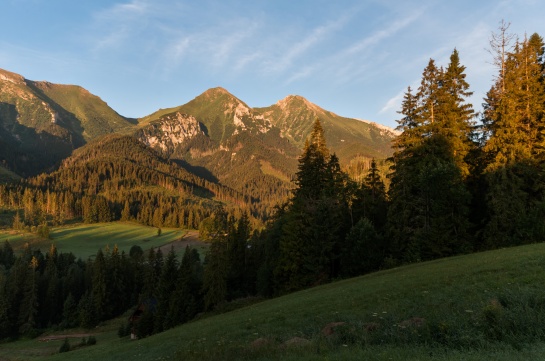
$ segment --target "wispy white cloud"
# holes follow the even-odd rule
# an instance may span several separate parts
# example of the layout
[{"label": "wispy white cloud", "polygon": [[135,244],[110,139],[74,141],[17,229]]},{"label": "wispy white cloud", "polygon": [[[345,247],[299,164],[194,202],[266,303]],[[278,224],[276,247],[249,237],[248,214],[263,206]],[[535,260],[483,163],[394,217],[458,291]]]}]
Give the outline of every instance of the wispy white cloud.
[{"label": "wispy white cloud", "polygon": [[289,77],[287,79],[285,82],[286,85],[294,82],[300,79],[306,78],[310,76],[314,73],[316,72],[319,67],[316,63],[315,65],[309,66],[305,66],[301,68]]},{"label": "wispy white cloud", "polygon": [[191,43],[191,38],[188,36],[183,36],[176,41],[169,50],[172,52],[172,57],[176,60],[182,59],[186,54],[189,50]]},{"label": "wispy white cloud", "polygon": [[291,66],[296,59],[304,55],[308,50],[317,45],[337,31],[343,27],[349,21],[350,16],[345,15],[323,26],[320,26],[312,30],[310,34],[301,40],[293,44],[281,57],[273,60],[264,66],[266,70],[272,73],[279,73],[283,72]]},{"label": "wispy white cloud", "polygon": [[377,55],[372,53],[371,49],[378,45],[387,38],[395,35],[418,19],[424,10],[418,10],[408,16],[402,17],[383,28],[373,33],[321,60],[296,71],[288,79],[287,83],[289,83],[306,78],[311,77],[318,73],[326,74],[330,75],[335,83],[340,84],[355,80],[356,78],[364,75],[366,71],[371,65],[367,60],[373,58],[372,64],[376,65]]},{"label": "wispy white cloud", "polygon": [[235,61],[233,68],[233,70],[237,71],[242,71],[252,63],[256,62],[263,59],[264,58],[264,54],[262,52],[255,50],[248,52],[247,54],[238,56]]},{"label": "wispy white cloud", "polygon": [[95,14],[96,20],[101,21],[108,21],[125,22],[136,18],[146,14],[150,9],[148,2],[143,0],[133,0],[127,3],[117,4],[109,8],[103,10]]},{"label": "wispy white cloud", "polygon": [[95,53],[103,50],[114,49],[119,47],[131,37],[137,27],[142,27],[146,22],[147,17],[151,14],[152,8],[148,2],[143,0],[133,0],[126,3],[116,4],[106,9],[100,11],[94,14],[94,35],[91,40],[93,44],[92,49]]},{"label": "wispy white cloud", "polygon": [[360,53],[367,50],[371,47],[379,43],[385,39],[394,35],[415,21],[420,17],[423,12],[422,8],[421,10],[415,12],[406,17],[397,20],[390,24],[385,28],[375,32],[371,35],[354,44],[344,51],[340,56],[346,56]]},{"label": "wispy white cloud", "polygon": [[[255,23],[243,21],[238,23],[237,26],[232,29],[221,29],[221,35],[217,34],[213,34],[210,38],[207,51],[212,57],[212,63],[217,69],[223,66],[243,51],[243,43],[252,36],[257,26]],[[246,57],[247,61],[251,61],[251,58]]]},{"label": "wispy white cloud", "polygon": [[403,90],[398,93],[386,101],[386,102],[382,108],[380,109],[379,114],[381,114],[395,112],[400,109],[400,105],[405,94],[406,90]]},{"label": "wispy white cloud", "polygon": [[199,67],[209,70],[218,71],[223,70],[227,67],[235,71],[244,69],[247,65],[261,57],[259,53],[249,51],[245,43],[253,36],[258,25],[254,22],[249,21],[243,20],[220,23],[213,27],[190,32],[184,29],[177,29],[169,32],[168,36],[170,39],[165,42],[158,51],[159,55],[158,60],[162,65],[163,71],[167,75],[187,63],[198,64]]}]

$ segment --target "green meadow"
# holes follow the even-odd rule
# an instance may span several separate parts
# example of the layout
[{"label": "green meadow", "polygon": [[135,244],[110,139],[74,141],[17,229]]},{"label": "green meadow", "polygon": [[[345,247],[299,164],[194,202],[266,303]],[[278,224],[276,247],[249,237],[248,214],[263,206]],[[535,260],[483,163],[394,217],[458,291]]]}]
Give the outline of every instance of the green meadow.
[{"label": "green meadow", "polygon": [[[225,305],[224,309],[235,309],[229,312],[202,315],[199,319],[160,334],[136,341],[118,338],[113,325],[125,322],[127,315],[89,332],[98,332],[96,345],[66,353],[43,356],[58,349],[62,341],[41,342],[37,340],[23,340],[0,347],[0,359],[17,360],[97,360],[108,361],[133,359],[146,360],[437,360],[545,360],[545,311],[545,244],[535,244],[414,264],[320,286],[262,302],[247,300],[237,302],[248,306]],[[324,328],[332,323],[338,323],[331,335],[324,335]]]},{"label": "green meadow", "polygon": [[0,243],[8,239],[14,250],[21,250],[27,242],[34,248],[39,248],[45,253],[53,243],[60,252],[70,252],[83,259],[96,254],[99,249],[104,249],[107,245],[110,249],[117,245],[120,251],[128,252],[133,245],[138,245],[144,250],[160,247],[182,238],[187,231],[171,228],[162,228],[160,237],[156,228],[132,223],[116,222],[109,223],[85,224],[64,227],[52,228],[50,232],[51,240],[40,239],[33,234],[10,231],[0,232]]}]

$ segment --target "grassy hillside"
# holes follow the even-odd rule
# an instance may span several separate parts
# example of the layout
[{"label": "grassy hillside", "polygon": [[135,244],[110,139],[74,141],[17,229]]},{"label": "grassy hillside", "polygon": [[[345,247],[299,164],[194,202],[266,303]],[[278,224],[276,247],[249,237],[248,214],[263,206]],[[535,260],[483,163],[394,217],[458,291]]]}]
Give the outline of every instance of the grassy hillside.
[{"label": "grassy hillside", "polygon": [[300,96],[289,96],[272,106],[253,109],[256,113],[271,121],[273,125],[281,129],[282,135],[301,148],[312,130],[315,119],[320,118],[330,149],[338,155],[343,164],[358,156],[372,157],[382,159],[392,154],[391,142],[395,134],[385,128],[380,128],[372,124],[354,119],[342,117],[319,107]]},{"label": "grassy hillside", "polygon": [[28,84],[33,87],[36,91],[48,100],[52,101],[71,113],[77,118],[78,124],[72,125],[76,133],[79,129],[83,137],[87,140],[93,139],[99,136],[115,132],[128,131],[135,127],[136,120],[129,119],[120,115],[111,108],[102,99],[79,86],[71,85],[54,84],[47,82],[30,82],[29,80]]},{"label": "grassy hillside", "polygon": [[136,121],[119,115],[102,100],[79,86],[54,84],[47,82],[37,82],[26,79],[23,76],[0,69],[0,159],[14,172],[25,177],[53,169],[76,148],[80,147],[90,140],[114,132],[126,132],[135,127]]},{"label": "grassy hillside", "polygon": [[161,236],[157,236],[157,228],[130,223],[113,222],[97,224],[83,224],[72,227],[60,227],[51,229],[51,240],[39,239],[32,234],[9,231],[0,232],[0,243],[8,240],[15,250],[22,249],[25,243],[29,242],[33,248],[39,248],[45,253],[53,242],[60,252],[71,252],[78,257],[85,259],[107,246],[111,248],[116,244],[120,251],[128,252],[133,245],[137,245],[146,250],[152,247],[156,248],[170,243],[183,237],[186,232],[179,229],[169,228],[163,228]]},{"label": "grassy hillside", "polygon": [[[163,333],[141,340],[117,339],[113,331],[97,335],[98,345],[79,350],[44,358],[50,360],[126,360],[131,358],[141,360],[250,360],[363,360],[537,360],[542,359],[545,348],[545,295],[542,287],[545,276],[545,244],[537,244],[410,265],[318,287],[260,303],[216,316],[204,318]],[[53,347],[36,341],[21,341],[26,343],[25,353],[38,355],[40,348]],[[323,334],[324,327],[333,322],[344,322],[329,337]],[[17,343],[10,346],[12,359],[26,359],[16,357]]]}]

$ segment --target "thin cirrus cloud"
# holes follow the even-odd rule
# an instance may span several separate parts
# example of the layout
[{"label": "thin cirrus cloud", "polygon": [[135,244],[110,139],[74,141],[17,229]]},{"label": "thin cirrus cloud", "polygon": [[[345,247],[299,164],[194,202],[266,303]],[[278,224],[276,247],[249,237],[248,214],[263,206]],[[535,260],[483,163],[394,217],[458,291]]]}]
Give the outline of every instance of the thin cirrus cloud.
[{"label": "thin cirrus cloud", "polygon": [[228,67],[235,69],[241,69],[246,65],[254,60],[255,54],[249,53],[247,57],[240,55],[246,52],[246,44],[253,36],[258,24],[243,20],[226,23],[217,25],[213,28],[200,31],[188,32],[183,29],[169,29],[171,39],[167,40],[158,53],[162,54],[159,60],[165,76],[177,71],[187,63],[196,63],[207,71],[218,71]]},{"label": "thin cirrus cloud", "polygon": [[287,84],[313,76],[317,73],[330,74],[334,74],[334,79],[335,83],[340,84],[350,81],[365,71],[369,66],[364,60],[370,57],[370,50],[376,45],[387,38],[395,35],[415,21],[422,15],[423,9],[414,13],[409,16],[405,16],[391,23],[384,28],[377,31],[350,45],[346,48],[322,60],[311,65],[307,65],[297,71],[286,80]]},{"label": "thin cirrus cloud", "polygon": [[308,51],[321,43],[330,36],[344,27],[350,19],[350,16],[344,15],[338,19],[323,26],[320,26],[312,30],[310,34],[301,40],[294,43],[289,48],[285,49],[283,53],[286,54],[264,64],[264,71],[270,73],[282,73],[293,66],[294,61],[298,58],[302,57]]},{"label": "thin cirrus cloud", "polygon": [[[472,77],[476,77],[480,74],[489,74],[491,66],[488,61],[489,54],[486,49],[486,45],[492,29],[484,22],[477,22],[471,29],[461,30],[450,39],[448,39],[448,43],[453,43],[459,52],[462,63],[466,68],[466,74],[470,84],[474,84]],[[429,59],[436,59],[439,65],[447,66],[453,48],[448,46],[443,46],[427,54],[423,54],[405,65],[409,68],[419,68],[424,69]],[[402,101],[408,87],[404,88],[388,99],[380,109],[378,114],[396,114],[401,107]],[[415,78],[410,85],[413,93],[419,88],[420,78]],[[475,99],[475,97],[480,97],[485,89],[480,89],[471,100],[477,105],[479,99]],[[415,74],[420,76],[420,73]]]},{"label": "thin cirrus cloud", "polygon": [[127,3],[117,4],[113,6],[95,13],[93,17],[91,32],[92,52],[97,53],[106,50],[114,49],[122,45],[134,36],[136,29],[146,24],[152,12],[152,8],[148,2],[140,0],[134,0]]},{"label": "thin cirrus cloud", "polygon": [[[206,68],[218,70],[228,67],[232,71],[239,72],[244,70],[251,71],[260,76],[266,76],[283,74],[296,67],[296,62],[304,57],[309,51],[318,46],[347,23],[348,17],[344,16],[336,20],[314,29],[305,37],[301,39],[294,36],[291,31],[286,31],[281,34],[275,32],[274,26],[270,24],[261,24],[255,20],[241,17],[235,20],[218,22],[213,29],[180,35],[164,47],[164,61],[168,63],[169,70],[173,71],[185,61],[197,61]],[[268,35],[263,31],[273,33],[274,37]]]}]

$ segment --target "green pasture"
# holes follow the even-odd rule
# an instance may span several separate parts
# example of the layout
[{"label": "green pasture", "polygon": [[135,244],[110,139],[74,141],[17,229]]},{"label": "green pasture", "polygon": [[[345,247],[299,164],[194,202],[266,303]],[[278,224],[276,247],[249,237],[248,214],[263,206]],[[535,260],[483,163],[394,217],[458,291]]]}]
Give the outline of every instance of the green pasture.
[{"label": "green pasture", "polygon": [[[99,337],[97,345],[85,349],[48,356],[45,360],[97,360],[108,361],[134,359],[145,360],[393,360],[545,360],[545,244],[536,244],[415,264],[379,272],[356,278],[340,281],[254,304],[217,315],[204,315],[199,319],[171,330],[137,341],[122,339],[111,333],[105,333]],[[27,340],[23,352],[35,352],[44,346],[39,341]],[[325,336],[321,329],[333,322],[345,322],[330,336]],[[299,345],[292,346],[286,345],[299,336]],[[12,354],[11,360],[24,360],[17,356],[18,352]],[[0,358],[11,358],[0,351]],[[253,342],[262,341],[260,346]]]},{"label": "green pasture", "polygon": [[161,236],[157,236],[157,228],[131,223],[115,222],[110,223],[84,224],[75,226],[52,228],[50,232],[51,240],[40,239],[33,234],[10,231],[0,231],[0,241],[8,240],[15,250],[20,250],[28,242],[34,248],[39,248],[46,253],[51,244],[55,244],[59,252],[70,252],[83,259],[96,254],[99,249],[103,249],[107,246],[113,248],[116,244],[120,251],[128,252],[133,245],[137,245],[146,250],[152,247],[156,248],[180,239],[187,232],[181,229],[167,228],[161,228]]}]

